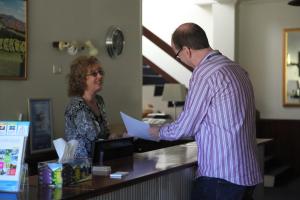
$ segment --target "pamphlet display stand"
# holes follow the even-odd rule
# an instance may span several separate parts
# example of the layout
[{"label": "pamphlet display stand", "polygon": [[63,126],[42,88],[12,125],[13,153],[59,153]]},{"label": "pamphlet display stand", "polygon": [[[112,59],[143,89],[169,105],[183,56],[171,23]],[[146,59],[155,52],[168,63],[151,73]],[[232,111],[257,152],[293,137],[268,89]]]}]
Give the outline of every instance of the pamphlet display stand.
[{"label": "pamphlet display stand", "polygon": [[26,143],[28,136],[29,130],[29,126],[30,122],[26,121],[0,121],[0,199],[6,196],[11,198],[13,195],[17,197],[19,192],[23,192],[26,188],[28,178],[27,170],[28,172],[27,166],[24,162]]}]

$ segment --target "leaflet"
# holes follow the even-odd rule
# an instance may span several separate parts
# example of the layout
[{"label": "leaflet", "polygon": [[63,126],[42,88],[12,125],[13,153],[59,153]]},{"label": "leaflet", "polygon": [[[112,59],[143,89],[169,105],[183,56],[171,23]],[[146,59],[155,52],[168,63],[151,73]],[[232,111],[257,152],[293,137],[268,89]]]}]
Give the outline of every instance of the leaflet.
[{"label": "leaflet", "polygon": [[110,174],[110,178],[116,179],[120,179],[125,176],[129,174],[129,172],[122,171],[118,171],[114,173],[112,173]]},{"label": "leaflet", "polygon": [[24,157],[26,138],[28,136],[29,128],[29,122],[4,121],[0,121],[0,191],[6,191],[13,192],[18,191],[20,187],[22,168]]},{"label": "leaflet", "polygon": [[156,141],[156,139],[151,137],[149,131],[150,126],[149,124],[131,117],[122,112],[120,112],[123,122],[127,130],[128,135],[135,137],[141,138],[147,140],[151,140]]}]

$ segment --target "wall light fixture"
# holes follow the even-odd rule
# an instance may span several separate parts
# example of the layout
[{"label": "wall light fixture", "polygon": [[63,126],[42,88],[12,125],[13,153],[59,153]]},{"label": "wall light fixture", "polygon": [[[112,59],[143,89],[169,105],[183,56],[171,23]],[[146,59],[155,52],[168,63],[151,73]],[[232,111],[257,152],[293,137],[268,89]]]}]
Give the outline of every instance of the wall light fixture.
[{"label": "wall light fixture", "polygon": [[84,50],[88,50],[88,54],[91,56],[96,56],[98,53],[98,49],[94,46],[90,40],[88,40],[83,43],[75,41],[67,42],[69,41],[56,41],[52,42],[52,46],[60,51],[67,51],[68,54],[73,56],[80,52]]}]

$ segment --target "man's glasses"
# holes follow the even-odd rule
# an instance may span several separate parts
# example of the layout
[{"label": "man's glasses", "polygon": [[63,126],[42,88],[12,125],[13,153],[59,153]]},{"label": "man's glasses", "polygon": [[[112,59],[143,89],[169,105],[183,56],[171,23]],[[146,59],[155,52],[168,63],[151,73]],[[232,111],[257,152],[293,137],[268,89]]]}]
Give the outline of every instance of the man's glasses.
[{"label": "man's glasses", "polygon": [[87,76],[90,76],[97,77],[98,74],[102,76],[104,75],[104,71],[102,69],[98,69],[98,70],[90,72],[91,73],[87,73]]},{"label": "man's glasses", "polygon": [[177,53],[176,52],[175,59],[180,59],[179,56],[179,55],[182,50],[182,46]]}]

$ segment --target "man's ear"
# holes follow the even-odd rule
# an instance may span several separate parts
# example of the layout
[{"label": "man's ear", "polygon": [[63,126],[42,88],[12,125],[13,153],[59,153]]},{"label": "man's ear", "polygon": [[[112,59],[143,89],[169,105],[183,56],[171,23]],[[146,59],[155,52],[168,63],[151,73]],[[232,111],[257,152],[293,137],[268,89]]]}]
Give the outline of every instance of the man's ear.
[{"label": "man's ear", "polygon": [[191,58],[192,56],[192,49],[188,47],[183,47],[187,49],[185,50],[188,57]]}]

